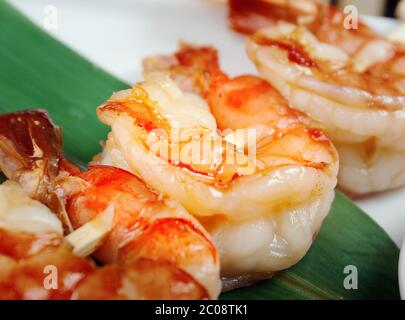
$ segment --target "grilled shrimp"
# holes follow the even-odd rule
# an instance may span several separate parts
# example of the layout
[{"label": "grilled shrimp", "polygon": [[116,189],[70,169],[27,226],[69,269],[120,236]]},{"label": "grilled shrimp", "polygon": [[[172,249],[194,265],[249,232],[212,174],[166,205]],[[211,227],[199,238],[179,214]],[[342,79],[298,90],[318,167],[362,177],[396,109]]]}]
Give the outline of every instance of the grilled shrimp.
[{"label": "grilled shrimp", "polygon": [[[112,128],[100,161],[131,170],[153,188],[178,201],[202,222],[212,236],[219,250],[225,290],[245,285],[253,281],[269,277],[275,272],[289,267],[297,262],[305,255],[329,210],[334,194],[338,161],[334,147],[322,131],[305,125],[304,116],[290,109],[283,98],[265,81],[249,76],[230,79],[220,71],[215,51],[210,48],[197,49],[186,47],[174,57],[155,57],[145,62],[146,69],[155,71],[145,73],[145,81],[136,85],[131,89],[116,93],[97,110],[100,120]],[[262,108],[266,109],[256,119],[251,115]],[[257,138],[249,141],[250,132]],[[266,122],[258,120],[264,114]],[[247,114],[247,118],[240,118],[240,114]]]},{"label": "grilled shrimp", "polygon": [[[404,95],[405,91],[404,80],[405,52],[399,45],[389,42],[361,21],[357,21],[357,26],[350,28],[345,27],[345,22],[351,22],[350,17],[334,6],[325,5],[314,1],[257,0],[253,1],[233,0],[230,4],[230,17],[231,25],[235,30],[248,34],[254,34],[259,28],[268,27],[252,36],[248,43],[248,53],[251,59],[257,66],[262,76],[278,89],[294,107],[321,122],[338,149],[341,161],[339,176],[339,187],[354,197],[405,185],[405,167],[403,160],[405,153],[403,142],[403,109],[405,105]],[[294,27],[288,23],[301,26]]]},{"label": "grilled shrimp", "polygon": [[285,23],[260,30],[248,40],[247,48],[248,54],[263,77],[277,88],[289,101],[293,106],[321,123],[334,142],[340,154],[341,168],[339,175],[339,186],[350,193],[359,195],[380,191],[405,185],[405,165],[403,160],[405,156],[405,99],[404,74],[405,56],[403,51],[395,45],[385,40],[374,40],[369,42],[353,55],[349,55],[341,48],[322,42],[305,28]]},{"label": "grilled shrimp", "polygon": [[85,228],[87,223],[99,218],[98,223],[109,226],[108,231],[102,239],[94,239],[94,244],[82,254],[88,254],[95,250],[93,255],[103,266],[85,277],[71,296],[75,299],[193,299],[216,298],[220,291],[219,263],[216,249],[209,236],[197,220],[176,202],[166,200],[150,189],[136,177],[130,173],[118,168],[106,166],[94,166],[83,172],[65,160],[61,147],[60,129],[54,126],[44,111],[28,111],[0,116],[0,168],[9,178],[19,182],[30,196],[41,201],[55,210],[67,225],[67,229]]}]

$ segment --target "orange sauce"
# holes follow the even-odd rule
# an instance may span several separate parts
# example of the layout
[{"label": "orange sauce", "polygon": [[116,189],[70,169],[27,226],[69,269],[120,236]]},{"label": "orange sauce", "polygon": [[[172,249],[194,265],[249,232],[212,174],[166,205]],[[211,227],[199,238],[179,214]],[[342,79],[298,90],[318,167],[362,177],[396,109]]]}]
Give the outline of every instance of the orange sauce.
[{"label": "orange sauce", "polygon": [[256,43],[260,45],[269,46],[274,46],[279,48],[288,52],[288,58],[291,62],[307,67],[313,68],[313,67],[317,68],[318,67],[316,63],[307,53],[302,46],[298,44],[294,44],[282,41],[278,41],[255,35],[253,38]]}]

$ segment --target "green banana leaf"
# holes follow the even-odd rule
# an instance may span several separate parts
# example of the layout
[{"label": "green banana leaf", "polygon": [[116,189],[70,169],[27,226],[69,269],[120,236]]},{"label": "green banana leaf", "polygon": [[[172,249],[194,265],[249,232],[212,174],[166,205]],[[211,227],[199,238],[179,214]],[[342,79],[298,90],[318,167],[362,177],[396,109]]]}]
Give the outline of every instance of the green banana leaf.
[{"label": "green banana leaf", "polygon": [[[65,152],[73,159],[87,163],[100,149],[99,141],[105,138],[108,129],[97,120],[95,108],[107,99],[113,91],[129,87],[83,58],[56,40],[36,26],[6,2],[0,0],[0,114],[22,109],[43,108],[48,110],[56,123],[63,127]],[[312,248],[302,261],[289,270],[281,272],[272,279],[247,288],[237,290],[223,294],[220,298],[229,299],[399,299],[397,268],[399,250],[386,233],[348,199],[337,191],[332,211],[326,220]],[[343,273],[348,265],[356,268],[358,278],[357,289],[344,289],[345,278],[356,275]]]}]

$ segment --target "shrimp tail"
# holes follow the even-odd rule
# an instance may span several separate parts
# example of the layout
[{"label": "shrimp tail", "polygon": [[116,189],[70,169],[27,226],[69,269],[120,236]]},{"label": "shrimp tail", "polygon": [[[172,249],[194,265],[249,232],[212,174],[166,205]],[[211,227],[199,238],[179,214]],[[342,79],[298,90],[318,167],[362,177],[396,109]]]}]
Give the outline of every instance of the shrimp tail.
[{"label": "shrimp tail", "polygon": [[67,229],[72,230],[64,208],[64,200],[58,193],[58,178],[65,172],[76,172],[80,170],[68,162],[64,156],[62,146],[62,138],[61,129],[53,123],[47,111],[39,109],[0,115],[0,170],[4,173],[7,178],[20,184],[24,190],[30,197],[43,203],[59,215]]},{"label": "shrimp tail", "polygon": [[30,111],[23,111],[0,116],[0,168],[9,179],[19,182],[25,181],[24,185],[29,186],[31,190],[27,190],[31,197],[42,200],[45,192],[48,188],[48,184],[55,179],[59,172],[59,164],[63,156],[61,149],[61,132],[59,127],[53,125],[47,112],[42,110],[34,110]]},{"label": "shrimp tail", "polygon": [[200,95],[205,95],[208,91],[211,85],[216,81],[220,81],[228,77],[221,71],[219,64],[218,52],[215,48],[208,46],[195,46],[181,41],[178,51],[172,55],[159,55],[148,57],[143,60],[143,64],[144,72],[159,71],[165,71],[169,72],[170,76],[183,91],[196,93]]}]

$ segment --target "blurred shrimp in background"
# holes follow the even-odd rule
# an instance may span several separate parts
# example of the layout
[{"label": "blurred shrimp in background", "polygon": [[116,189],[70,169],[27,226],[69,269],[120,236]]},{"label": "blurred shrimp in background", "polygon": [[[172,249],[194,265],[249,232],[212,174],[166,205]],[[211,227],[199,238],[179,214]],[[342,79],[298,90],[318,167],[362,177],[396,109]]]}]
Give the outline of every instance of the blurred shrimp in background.
[{"label": "blurred shrimp in background", "polygon": [[326,131],[331,137],[338,149],[341,160],[341,166],[339,174],[339,186],[351,195],[362,195],[398,187],[405,184],[405,168],[403,162],[405,153],[402,141],[404,134],[402,113],[405,107],[404,74],[404,51],[401,44],[390,41],[371,28],[358,17],[359,9],[352,6],[341,10],[331,5],[325,5],[318,1],[298,1],[262,0],[254,1],[232,0],[230,4],[230,20],[232,28],[242,33],[255,34],[248,40],[247,53],[265,79],[277,88],[293,107],[303,112],[323,124]]}]

